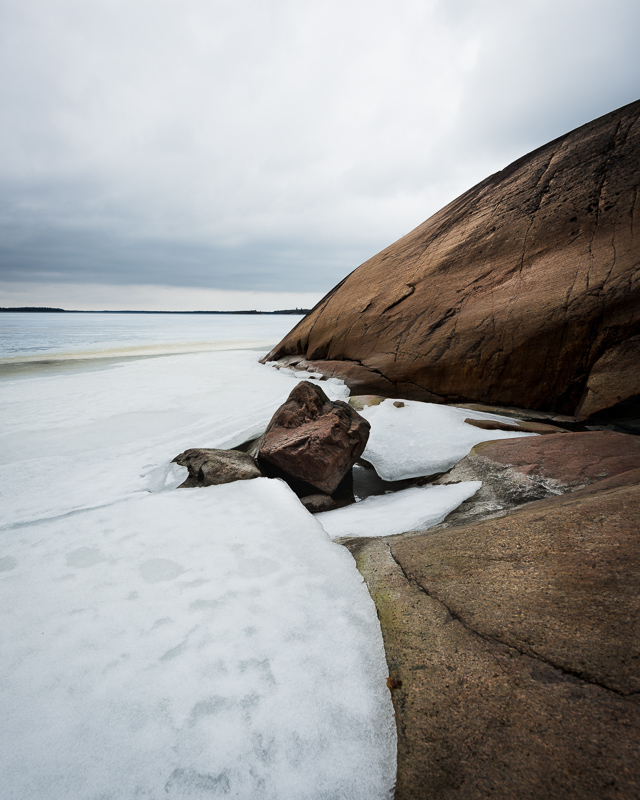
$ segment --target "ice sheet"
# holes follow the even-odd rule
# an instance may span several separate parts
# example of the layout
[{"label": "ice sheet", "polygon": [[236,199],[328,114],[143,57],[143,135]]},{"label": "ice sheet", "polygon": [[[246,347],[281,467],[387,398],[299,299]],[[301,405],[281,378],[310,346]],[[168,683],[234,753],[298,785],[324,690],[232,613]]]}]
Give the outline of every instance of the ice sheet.
[{"label": "ice sheet", "polygon": [[[258,352],[237,350],[172,356],[122,363],[101,371],[82,371],[54,376],[49,375],[0,381],[0,525],[34,520],[110,503],[133,493],[162,490],[172,458],[189,447],[232,447],[260,433],[300,378],[292,372],[257,363]],[[324,391],[333,399],[346,397],[348,393],[341,381],[322,381]]]},{"label": "ice sheet", "polygon": [[[257,363],[258,353],[235,350],[122,362],[104,369],[84,368],[0,378],[0,514],[0,606],[3,610],[3,678],[0,688],[2,794],[15,800],[86,798],[120,800],[134,798],[383,798],[389,796],[395,777],[395,732],[381,638],[374,607],[350,555],[334,543],[282,482],[263,479],[203,489],[173,491],[185,472],[169,460],[191,446],[230,447],[260,433],[300,376]],[[338,380],[321,384],[332,398],[348,394]]]},{"label": "ice sheet", "polygon": [[381,478],[392,481],[431,475],[449,470],[479,442],[497,439],[535,435],[517,432],[481,430],[464,422],[465,418],[498,420],[513,423],[513,419],[491,414],[448,406],[412,401],[403,401],[404,407],[396,407],[393,400],[387,399],[378,405],[365,408],[361,413],[371,424],[371,432],[363,457],[372,464]]},{"label": "ice sheet", "polygon": [[88,798],[272,798],[276,800],[335,797],[341,800],[389,797],[395,775],[395,733],[381,636],[372,602],[348,552],[332,542],[282,481],[260,479],[227,485],[146,495],[4,532],[0,554],[0,606],[3,610],[3,679],[0,684],[2,795],[13,800]]},{"label": "ice sheet", "polygon": [[443,521],[447,515],[477,491],[482,484],[478,481],[455,484],[406,488],[397,492],[370,497],[358,503],[342,508],[317,514],[316,518],[333,540],[342,537],[360,537],[387,536],[415,530],[425,530]]},{"label": "ice sheet", "polygon": [[285,335],[302,317],[297,315],[175,314],[98,313],[83,314],[45,313],[13,314],[5,313],[0,316],[0,366],[18,362],[32,363],[43,359],[52,360],[97,359],[146,353],[195,352],[202,350],[237,349],[248,346],[259,347],[268,350]]}]

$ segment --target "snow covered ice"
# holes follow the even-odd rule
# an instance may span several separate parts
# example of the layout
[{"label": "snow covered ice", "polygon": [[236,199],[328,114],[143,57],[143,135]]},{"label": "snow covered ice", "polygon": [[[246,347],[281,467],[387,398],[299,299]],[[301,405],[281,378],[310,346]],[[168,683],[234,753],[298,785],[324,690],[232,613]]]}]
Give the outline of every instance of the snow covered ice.
[{"label": "snow covered ice", "polygon": [[475,493],[482,486],[480,481],[469,481],[456,484],[407,488],[396,492],[369,497],[355,504],[337,509],[315,515],[332,539],[345,537],[387,536],[417,530],[425,530],[443,521],[447,515]]},{"label": "snow covered ice", "polygon": [[4,676],[0,689],[3,724],[3,796],[12,798],[177,797],[298,798],[387,798],[395,771],[395,734],[380,633],[371,600],[348,552],[333,543],[283,482],[259,479],[221,486],[152,494],[11,531],[11,560],[1,574]]},{"label": "snow covered ice", "polygon": [[[320,521],[333,536],[372,534],[371,508],[379,522],[378,535],[430,524],[475,491],[475,484],[421,488],[375,498],[313,518],[283,482],[265,479],[175,491],[187,471],[170,461],[188,447],[232,447],[258,435],[298,381],[310,376],[257,363],[260,352],[226,340],[226,350],[196,346],[194,329],[184,329],[181,342],[202,352],[127,360],[107,359],[94,352],[91,361],[59,362],[15,368],[20,341],[0,366],[0,604],[3,610],[0,758],[3,796],[16,800],[204,798],[372,800],[389,797],[394,785],[396,735],[381,635],[374,605],[348,551],[330,540]],[[492,416],[411,403],[399,411],[388,401],[364,412],[373,425],[367,456],[384,478],[398,478],[459,459],[475,442],[495,436],[464,425],[460,416]],[[339,380],[321,383],[331,399],[346,398],[348,391]],[[411,447],[411,437],[426,443],[431,425],[438,444]],[[107,342],[112,357],[114,343],[105,332],[96,344]],[[83,351],[75,338],[71,355]]]},{"label": "snow covered ice", "polygon": [[529,433],[482,430],[463,422],[467,418],[496,420],[511,423],[515,420],[498,415],[441,405],[404,400],[404,407],[397,408],[389,398],[378,405],[366,407],[360,413],[371,423],[371,432],[363,457],[372,464],[380,477],[387,481],[393,481],[431,475],[449,470],[477,444],[484,441],[533,435]]},{"label": "snow covered ice", "polygon": [[[0,602],[3,612],[0,757],[3,796],[15,800],[170,798],[388,798],[394,784],[396,736],[381,635],[373,603],[349,553],[334,543],[283,482],[261,479],[223,486],[173,491],[186,471],[169,462],[190,446],[231,447],[259,434],[300,377],[256,362],[260,351],[234,350],[135,360],[44,373],[36,369],[0,379],[0,473],[2,526],[0,544]],[[343,383],[327,380],[322,386],[332,398],[347,396]]]},{"label": "snow covered ice", "polygon": [[[125,362],[99,370],[65,373],[58,376],[26,377],[0,383],[0,514],[3,522],[25,522],[124,499],[134,493],[163,488],[171,459],[189,447],[233,447],[262,432],[277,407],[283,403],[300,378],[287,370],[277,370],[257,363],[259,353],[250,349],[215,353],[207,352]],[[349,393],[340,381],[324,381],[322,386],[331,399],[344,398]]]}]

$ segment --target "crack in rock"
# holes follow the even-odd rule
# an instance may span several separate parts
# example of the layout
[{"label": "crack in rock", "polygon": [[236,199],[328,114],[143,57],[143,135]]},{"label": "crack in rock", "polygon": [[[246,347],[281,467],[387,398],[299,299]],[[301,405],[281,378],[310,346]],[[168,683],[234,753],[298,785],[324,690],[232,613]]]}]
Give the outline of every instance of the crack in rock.
[{"label": "crack in rock", "polygon": [[613,695],[627,699],[634,699],[640,692],[634,692],[626,693],[612,688],[596,681],[586,678],[583,674],[548,660],[535,652],[521,648],[475,629],[458,613],[452,610],[445,602],[412,576],[407,573],[402,564],[396,557],[389,543],[385,540],[386,545],[390,556],[397,566],[408,583],[416,588],[422,593],[438,604],[471,635],[487,643],[498,645],[509,649],[545,665],[557,671],[564,676],[598,688]]}]

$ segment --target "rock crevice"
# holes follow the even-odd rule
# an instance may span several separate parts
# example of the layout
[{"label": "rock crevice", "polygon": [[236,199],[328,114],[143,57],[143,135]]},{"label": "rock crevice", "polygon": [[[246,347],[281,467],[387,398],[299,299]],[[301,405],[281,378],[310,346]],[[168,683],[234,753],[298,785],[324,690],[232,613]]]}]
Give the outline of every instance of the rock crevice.
[{"label": "rock crevice", "polygon": [[[390,557],[397,566],[407,583],[440,605],[452,619],[459,623],[469,634],[485,642],[502,646],[513,650],[522,655],[540,662],[569,678],[601,689],[619,696],[631,698],[640,695],[640,690],[627,692],[619,690],[593,679],[583,673],[545,658],[534,650],[516,646],[512,643],[491,635],[473,626],[458,612],[448,605],[443,599],[433,592],[424,581],[418,581],[412,574],[407,572],[400,560],[396,557],[388,540],[384,541]],[[434,565],[425,565],[424,569]]]}]

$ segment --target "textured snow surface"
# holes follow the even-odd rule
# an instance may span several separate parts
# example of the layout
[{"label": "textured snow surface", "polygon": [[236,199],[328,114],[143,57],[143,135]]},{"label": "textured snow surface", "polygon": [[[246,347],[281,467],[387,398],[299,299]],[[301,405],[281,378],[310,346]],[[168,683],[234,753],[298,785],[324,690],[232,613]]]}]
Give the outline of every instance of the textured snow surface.
[{"label": "textured snow surface", "polygon": [[385,480],[392,481],[431,475],[449,470],[478,443],[490,440],[534,435],[528,433],[482,430],[465,423],[466,418],[499,420],[513,424],[514,420],[502,416],[441,405],[404,400],[404,407],[399,408],[393,405],[393,400],[386,399],[378,405],[368,407],[359,413],[371,423],[371,432],[363,457],[374,466],[379,476]]},{"label": "textured snow surface", "polygon": [[424,530],[443,521],[447,515],[475,493],[483,485],[478,481],[446,485],[413,487],[396,492],[370,497],[358,503],[342,508],[317,514],[316,518],[332,538],[349,537],[384,536],[417,530]]},{"label": "textured snow surface", "polygon": [[[257,363],[257,352],[236,351],[164,357],[54,375],[33,374],[0,381],[1,458],[0,607],[3,611],[0,752],[3,797],[19,800],[206,798],[367,798],[388,798],[394,784],[396,737],[381,636],[373,603],[349,553],[333,542],[283,482],[263,479],[201,489],[173,491],[185,471],[169,461],[188,446],[229,447],[258,434],[301,377]],[[328,380],[321,385],[332,398],[347,395],[343,384]]]},{"label": "textured snow surface", "polygon": [[3,795],[8,798],[129,798],[138,797],[383,798],[392,786],[395,767],[395,734],[381,637],[372,602],[349,553],[331,541],[282,481],[260,479],[228,485],[151,495],[13,530],[0,581],[0,600],[3,610],[3,680],[1,684]]}]

